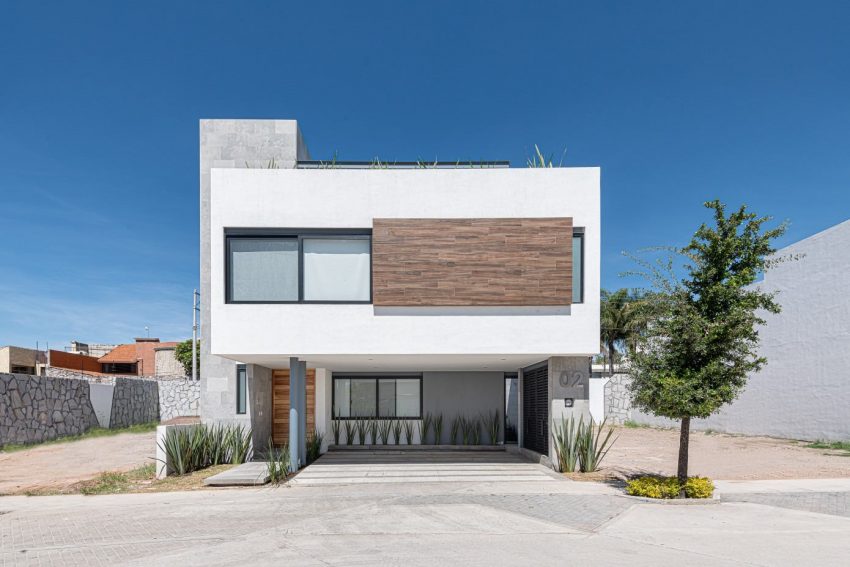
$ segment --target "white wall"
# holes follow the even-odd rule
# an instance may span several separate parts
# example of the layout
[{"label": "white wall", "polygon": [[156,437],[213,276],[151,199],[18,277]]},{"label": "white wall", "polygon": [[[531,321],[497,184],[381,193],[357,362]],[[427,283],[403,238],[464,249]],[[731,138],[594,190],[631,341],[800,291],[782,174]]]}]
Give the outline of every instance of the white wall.
[{"label": "white wall", "polygon": [[[211,353],[274,367],[285,363],[286,357],[299,356],[311,366],[350,370],[392,367],[401,371],[403,363],[420,370],[461,370],[469,368],[514,369],[556,355],[592,354],[598,351],[599,313],[600,184],[599,168],[522,169],[392,170],[305,170],[213,169],[211,183]],[[229,227],[346,228],[372,228],[372,218],[561,217],[572,217],[575,227],[585,227],[585,303],[566,308],[377,309],[371,305],[228,305],[224,303],[224,229]]]},{"label": "white wall", "polygon": [[[777,300],[782,306],[782,314],[764,316],[768,324],[760,330],[761,344],[760,353],[769,361],[762,371],[750,377],[746,389],[735,402],[707,420],[695,420],[692,427],[699,429],[711,428],[718,431],[799,439],[850,440],[850,220],[838,225],[779,251],[778,256],[805,255],[798,260],[782,264],[768,272],[761,286],[764,290],[778,292]],[[666,425],[669,421],[641,414],[632,410],[633,420]]]}]

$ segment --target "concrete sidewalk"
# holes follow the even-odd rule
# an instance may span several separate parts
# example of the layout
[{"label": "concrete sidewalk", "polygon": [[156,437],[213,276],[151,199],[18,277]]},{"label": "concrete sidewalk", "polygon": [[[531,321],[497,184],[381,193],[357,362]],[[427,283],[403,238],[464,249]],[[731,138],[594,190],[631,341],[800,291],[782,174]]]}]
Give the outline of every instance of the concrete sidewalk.
[{"label": "concrete sidewalk", "polygon": [[[717,493],[721,495],[727,495],[747,493],[789,493],[812,492],[850,492],[850,478],[839,478],[837,479],[793,479],[771,480],[734,480],[730,481],[718,480],[714,481]],[[850,458],[847,465],[850,466]]]}]

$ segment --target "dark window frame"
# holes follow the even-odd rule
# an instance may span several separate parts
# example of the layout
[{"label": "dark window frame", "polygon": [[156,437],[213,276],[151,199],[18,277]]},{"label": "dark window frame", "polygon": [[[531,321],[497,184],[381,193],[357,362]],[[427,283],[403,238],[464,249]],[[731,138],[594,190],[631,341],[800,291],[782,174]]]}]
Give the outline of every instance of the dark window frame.
[{"label": "dark window frame", "polygon": [[[579,267],[580,272],[579,279],[581,283],[581,292],[578,298],[575,297],[575,289],[572,290],[573,295],[571,303],[576,304],[584,304],[585,276],[585,241],[586,241],[584,228],[574,228],[573,231],[571,243],[571,254],[573,242],[578,236],[581,242],[581,261]],[[573,270],[577,269],[576,268],[575,262],[573,262]]]},{"label": "dark window frame", "polygon": [[[332,415],[332,420],[353,420],[372,419],[421,420],[423,415],[423,374],[403,372],[394,373],[390,372],[386,373],[368,373],[346,372],[344,373],[332,373],[332,413],[335,412],[336,404],[336,389],[335,385],[337,380],[350,379],[372,379],[375,383],[375,415],[371,416],[340,416]],[[417,379],[419,383],[419,412],[418,416],[382,416],[378,415],[380,407],[380,395],[379,388],[380,380],[393,379]],[[397,405],[397,388],[394,393],[396,397],[396,407]]]},{"label": "dark window frame", "polygon": [[[238,364],[236,367],[236,415],[243,415],[247,414],[247,390],[248,388],[247,365],[243,364]],[[244,382],[241,381],[244,377]],[[244,383],[244,389],[242,386]]]},{"label": "dark window frame", "polygon": [[[224,248],[225,264],[225,304],[373,304],[373,295],[372,261],[373,256],[372,229],[225,229],[225,244]],[[298,300],[233,300],[231,285],[231,248],[230,243],[235,239],[250,239],[253,238],[265,238],[296,239],[298,244]],[[369,298],[365,300],[304,300],[304,254],[303,239],[336,239],[369,240],[370,261],[369,268]]]}]

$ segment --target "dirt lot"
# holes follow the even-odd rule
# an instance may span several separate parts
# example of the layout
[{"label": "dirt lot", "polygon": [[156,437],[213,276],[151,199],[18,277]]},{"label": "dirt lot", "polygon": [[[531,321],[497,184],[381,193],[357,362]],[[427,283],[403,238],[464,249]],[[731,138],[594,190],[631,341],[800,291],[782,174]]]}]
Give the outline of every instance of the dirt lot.
[{"label": "dirt lot", "polygon": [[[807,478],[835,478],[850,477],[850,452],[807,448],[806,443],[762,437],[748,437],[692,432],[690,440],[689,463],[689,474],[728,480]],[[648,428],[618,428],[614,436],[619,436],[603,463],[605,468],[625,475],[641,472],[672,475],[676,472],[679,431]]]},{"label": "dirt lot", "polygon": [[90,479],[105,471],[127,471],[152,462],[155,456],[155,432],[129,433],[46,445],[24,450],[0,454],[0,495],[40,491],[51,488],[62,489],[80,481]]}]

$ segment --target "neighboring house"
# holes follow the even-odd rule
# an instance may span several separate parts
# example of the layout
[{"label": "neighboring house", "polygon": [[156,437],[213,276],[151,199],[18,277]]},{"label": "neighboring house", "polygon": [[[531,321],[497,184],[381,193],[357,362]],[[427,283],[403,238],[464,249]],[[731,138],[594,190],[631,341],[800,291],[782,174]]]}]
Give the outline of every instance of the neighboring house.
[{"label": "neighboring house", "polygon": [[66,347],[66,352],[73,354],[80,354],[97,358],[99,358],[105,355],[118,346],[117,344],[94,343],[84,343],[76,340],[72,340],[69,347]]},{"label": "neighboring house", "polygon": [[[759,285],[765,291],[777,293],[776,299],[783,309],[780,314],[763,314],[767,324],[759,329],[760,355],[767,358],[767,364],[760,372],[750,376],[746,387],[737,400],[706,420],[692,420],[692,428],[734,433],[811,440],[821,439],[843,441],[850,439],[850,301],[850,219],[778,251],[776,257],[795,258],[769,269]],[[626,417],[642,423],[669,425],[668,421],[632,410]],[[612,388],[606,385],[606,394]]]},{"label": "neighboring house", "polygon": [[29,374],[34,375],[42,373],[42,369],[46,362],[47,358],[45,352],[38,350],[8,345],[0,348],[0,373],[6,373]]},{"label": "neighboring house", "polygon": [[[103,356],[98,359],[100,366],[100,372],[108,374],[135,375],[145,376],[158,374],[157,369],[169,370],[169,375],[175,375],[173,370],[176,363],[174,356],[174,348],[179,343],[175,342],[162,342],[157,338],[136,338],[134,343],[124,344],[119,345]],[[183,375],[182,370],[178,375]]]},{"label": "neighboring house", "polygon": [[515,420],[520,446],[539,455],[551,454],[552,421],[573,413],[588,415],[590,357],[599,351],[600,172],[598,168],[509,168],[507,163],[381,164],[311,161],[295,120],[202,120],[200,125],[202,394],[201,409],[203,421],[237,421],[252,427],[255,446],[265,447],[269,437],[279,444],[291,440],[290,449],[303,462],[304,431],[317,427],[329,440],[333,416],[343,420],[365,416],[419,421],[425,413],[444,415],[443,444],[449,441],[449,423],[455,416],[478,417],[494,410]]}]

